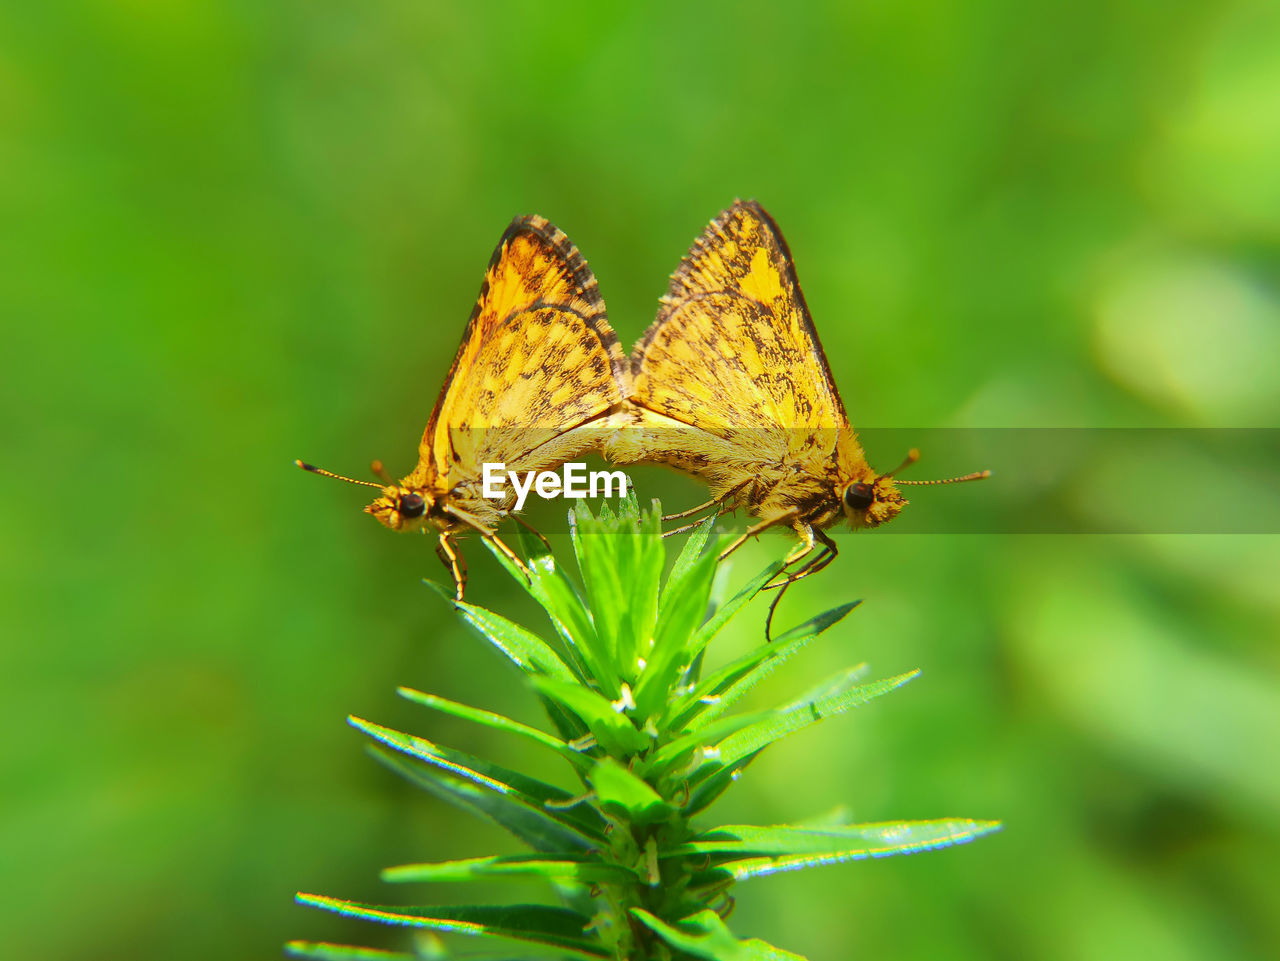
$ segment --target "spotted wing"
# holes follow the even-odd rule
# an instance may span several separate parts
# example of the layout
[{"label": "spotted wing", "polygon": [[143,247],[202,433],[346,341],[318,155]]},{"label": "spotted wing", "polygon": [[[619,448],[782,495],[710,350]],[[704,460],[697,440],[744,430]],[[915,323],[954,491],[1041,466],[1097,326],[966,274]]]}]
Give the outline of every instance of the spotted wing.
[{"label": "spotted wing", "polygon": [[608,320],[595,278],[578,250],[559,229],[540,217],[530,216],[513,220],[495,250],[456,357],[421,442],[419,471],[429,471],[438,490],[477,485],[485,463],[505,463],[509,470],[548,470],[590,446],[574,432],[601,417],[621,402],[629,385],[629,368]]},{"label": "spotted wing", "polygon": [[[711,479],[713,488],[725,489],[745,471],[787,471],[789,466],[829,460],[849,433],[847,420],[800,288],[787,245],[775,223],[757,203],[739,201],[717,217],[697,239],[672,277],[656,319],[634,349],[632,404],[643,411],[640,420],[648,436],[625,459],[660,460]],[[664,422],[694,430],[663,429]]]}]

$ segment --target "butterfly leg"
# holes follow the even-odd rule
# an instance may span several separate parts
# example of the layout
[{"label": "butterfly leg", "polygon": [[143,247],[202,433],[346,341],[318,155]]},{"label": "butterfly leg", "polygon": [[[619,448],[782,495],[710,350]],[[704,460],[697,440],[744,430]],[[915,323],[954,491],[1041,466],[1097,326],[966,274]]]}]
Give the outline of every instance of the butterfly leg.
[{"label": "butterfly leg", "polygon": [[522,573],[527,582],[531,582],[531,573],[527,566],[517,553],[493,532],[482,535],[497,548],[500,553]]},{"label": "butterfly leg", "polygon": [[809,525],[804,525],[804,529],[797,525],[797,531],[804,540],[801,550],[790,555],[789,564],[812,552],[815,540],[821,543],[821,549],[817,556],[808,561],[795,571],[786,575],[783,580],[767,585],[763,589],[778,588],[778,592],[771,603],[767,614],[765,630],[767,642],[771,641],[771,624],[776,609],[787,589],[797,581],[822,570],[837,556],[838,550],[834,541],[822,531]]},{"label": "butterfly leg", "polygon": [[522,559],[504,542],[497,536],[496,532],[487,526],[482,519],[471,513],[451,505],[445,505],[444,511],[474,530],[482,537],[495,546],[502,555],[523,574],[526,580],[531,582],[531,573]]},{"label": "butterfly leg", "polygon": [[663,538],[674,536],[687,532],[696,528],[704,522],[706,518],[701,518],[691,523],[666,531],[661,534]]},{"label": "butterfly leg", "polygon": [[724,560],[745,543],[749,538],[754,537],[768,528],[782,524],[792,523],[796,518],[799,512],[799,508],[793,508],[784,513],[757,523],[749,527],[720,554],[720,560]]},{"label": "butterfly leg", "polygon": [[691,508],[679,512],[663,515],[662,519],[664,522],[693,516],[708,508],[715,506],[719,503],[719,499],[713,498],[703,503]]},{"label": "butterfly leg", "polygon": [[838,549],[835,542],[821,530],[814,529],[814,533],[817,539],[821,542],[823,550],[819,556],[801,569],[797,571],[793,581],[802,579],[820,571],[830,564],[838,554]]},{"label": "butterfly leg", "polygon": [[454,549],[448,532],[442,531],[439,536],[436,552],[443,564],[450,569],[455,585],[455,597],[458,602],[463,600],[467,577],[467,569],[464,558]]},{"label": "butterfly leg", "polygon": [[[745,489],[756,478],[752,477],[746,480],[719,496],[701,504],[683,511],[662,516],[664,522],[693,516],[709,508],[720,508],[715,513],[723,513],[725,503]],[[664,533],[664,537],[684,532],[692,529],[701,523],[703,519],[699,519],[698,521]]]},{"label": "butterfly leg", "polygon": [[810,524],[798,523],[793,526],[800,538],[796,545],[785,556],[782,563],[782,572],[778,579],[764,585],[760,590],[767,590],[776,589],[789,584],[792,576],[786,569],[796,562],[808,556],[814,549],[816,545],[815,529]]},{"label": "butterfly leg", "polygon": [[552,548],[545,536],[530,524],[517,514],[513,513],[509,516],[539,539],[548,554],[552,553]]}]

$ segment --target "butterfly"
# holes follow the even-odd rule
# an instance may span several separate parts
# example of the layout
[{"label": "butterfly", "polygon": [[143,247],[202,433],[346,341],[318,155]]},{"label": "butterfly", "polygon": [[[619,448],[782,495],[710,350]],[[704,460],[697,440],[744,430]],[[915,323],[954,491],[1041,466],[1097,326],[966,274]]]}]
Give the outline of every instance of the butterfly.
[{"label": "butterfly", "polygon": [[516,495],[509,484],[500,500],[484,497],[484,464],[503,464],[509,472],[549,471],[599,445],[591,426],[614,413],[629,391],[629,365],[610,326],[596,279],[582,256],[562,231],[539,216],[517,217],[503,234],[493,254],[459,348],[422,436],[417,467],[396,484],[383,472],[383,484],[355,480],[297,461],[300,468],[382,490],[364,510],[392,530],[436,533],[438,554],[453,576],[457,600],[462,600],[466,581],[466,564],[453,541],[460,534],[471,530],[492,543],[508,560],[524,571],[523,561],[495,533],[498,522],[511,513]]},{"label": "butterfly", "polygon": [[[619,415],[620,428],[607,441],[604,454],[617,463],[659,462],[707,481],[712,499],[666,519],[686,518],[709,508],[718,513],[745,508],[756,521],[721,553],[725,558],[750,538],[771,527],[790,527],[799,541],[785,557],[784,568],[805,561],[767,586],[780,589],[829,565],[838,549],[824,530],[843,520],[855,529],[876,527],[894,518],[907,504],[898,485],[960,482],[989,476],[980,472],[944,481],[901,481],[893,475],[919,456],[914,450],[896,470],[878,474],[869,464],[850,424],[802,293],[789,249],[777,225],[758,203],[738,201],[713,220],[689,250],[672,277],[655,320],[633,349],[630,413]],[[780,596],[780,590],[770,608],[765,634]]]}]

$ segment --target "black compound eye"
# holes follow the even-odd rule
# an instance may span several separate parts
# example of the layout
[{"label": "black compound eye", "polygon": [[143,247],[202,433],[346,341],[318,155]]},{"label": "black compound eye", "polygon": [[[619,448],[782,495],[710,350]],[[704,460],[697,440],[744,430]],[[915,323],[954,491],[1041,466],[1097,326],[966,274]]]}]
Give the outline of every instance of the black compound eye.
[{"label": "black compound eye", "polygon": [[855,483],[846,488],[843,498],[845,503],[850,509],[865,510],[871,507],[874,502],[874,491],[872,485],[864,483]]},{"label": "black compound eye", "polygon": [[422,496],[416,493],[408,493],[400,496],[398,501],[397,510],[401,517],[412,519],[424,515],[426,505]]}]

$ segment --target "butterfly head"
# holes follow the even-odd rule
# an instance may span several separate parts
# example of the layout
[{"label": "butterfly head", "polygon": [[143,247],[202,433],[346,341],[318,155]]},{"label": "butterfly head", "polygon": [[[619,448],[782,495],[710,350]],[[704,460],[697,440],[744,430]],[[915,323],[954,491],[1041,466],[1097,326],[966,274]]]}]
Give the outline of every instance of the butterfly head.
[{"label": "butterfly head", "polygon": [[882,475],[866,481],[855,481],[844,487],[840,494],[845,515],[854,529],[875,527],[895,517],[908,502],[897,488],[891,475]]},{"label": "butterfly head", "polygon": [[863,480],[851,482],[840,491],[841,501],[846,515],[854,528],[875,527],[893,518],[909,503],[898,489],[899,485],[932,486],[965,482],[984,479],[992,475],[988,469],[957,477],[935,480],[897,480],[894,475],[919,459],[919,450],[912,449],[902,463],[893,470],[881,475],[870,473]]},{"label": "butterfly head", "polygon": [[380,496],[365,508],[365,512],[371,514],[390,529],[400,531],[414,531],[422,528],[436,507],[436,498],[428,492],[393,483],[377,460],[373,463],[375,473],[382,478],[382,484],[359,480],[334,473],[299,460],[295,464],[307,471],[358,485],[372,487],[381,491]]},{"label": "butterfly head", "polygon": [[371,514],[380,522],[392,530],[401,531],[415,531],[423,528],[434,505],[434,500],[431,495],[422,491],[405,488],[397,485],[387,485],[381,495],[365,508],[365,512]]}]

